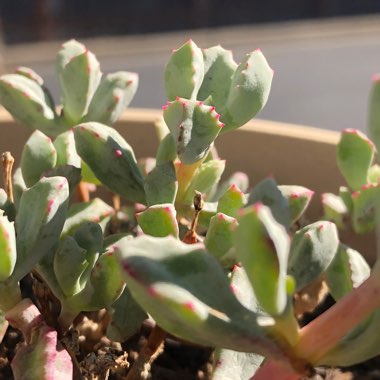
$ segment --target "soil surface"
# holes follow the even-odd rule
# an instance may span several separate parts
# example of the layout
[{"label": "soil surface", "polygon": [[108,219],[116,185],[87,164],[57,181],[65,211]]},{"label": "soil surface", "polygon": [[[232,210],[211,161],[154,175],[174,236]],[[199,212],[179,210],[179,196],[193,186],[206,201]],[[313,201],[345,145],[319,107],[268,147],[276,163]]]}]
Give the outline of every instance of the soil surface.
[{"label": "soil surface", "polygon": [[[105,379],[114,380],[125,379],[129,368],[135,361],[141,348],[146,344],[148,336],[151,330],[151,326],[143,326],[141,332],[122,344],[111,342],[103,335],[94,346],[90,338],[87,342],[84,336],[79,335],[78,342],[77,360],[82,373],[82,379],[87,380]],[[211,378],[212,360],[212,349],[190,345],[169,337],[165,341],[165,348],[153,363],[151,367],[151,380],[205,380]],[[315,375],[307,380],[380,380],[380,356],[363,363],[346,369],[317,368]],[[10,362],[14,356],[17,345],[22,343],[22,335],[10,327],[0,347],[0,380],[12,380],[13,376],[10,366]],[[89,324],[93,323],[96,332],[96,322],[87,321],[87,329]],[[80,379],[80,375],[76,374],[75,379]],[[91,348],[92,352],[87,351]]]},{"label": "soil surface", "polygon": [[[69,335],[61,340],[75,360],[75,370],[74,379],[93,380],[129,380],[128,372],[133,366],[140,353],[144,351],[153,328],[153,323],[148,321],[143,324],[139,332],[123,343],[111,342],[105,335],[107,315],[104,311],[96,313],[84,313],[77,321],[76,330],[72,330]],[[170,336],[166,336],[163,348],[157,351],[157,357],[152,364],[144,367],[144,372],[154,380],[202,380],[211,379],[212,363],[212,349],[194,345],[181,341]],[[306,380],[380,380],[380,356],[346,369],[316,368],[316,374]],[[10,364],[19,344],[23,344],[23,337],[19,331],[9,327],[0,347],[0,380],[13,380]],[[304,326],[334,303],[331,297],[327,297],[313,313],[306,313],[300,321]]]}]

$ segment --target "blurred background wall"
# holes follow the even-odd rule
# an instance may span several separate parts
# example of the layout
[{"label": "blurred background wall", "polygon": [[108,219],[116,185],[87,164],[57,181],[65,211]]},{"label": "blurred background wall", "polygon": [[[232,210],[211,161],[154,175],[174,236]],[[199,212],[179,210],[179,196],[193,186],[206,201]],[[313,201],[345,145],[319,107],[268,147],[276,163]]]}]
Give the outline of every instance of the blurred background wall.
[{"label": "blurred background wall", "polygon": [[380,71],[380,0],[0,0],[0,73],[9,72],[19,65],[29,66],[42,76],[57,102],[60,102],[60,92],[54,68],[55,55],[64,39],[75,38],[86,44],[99,58],[104,73],[120,70],[134,71],[139,74],[139,87],[131,107],[158,108],[166,102],[163,86],[163,71],[172,49],[181,46],[190,36],[202,48],[220,44],[233,51],[235,59],[238,63],[246,53],[260,47],[275,73],[269,101],[258,117],[278,121],[302,124],[339,131],[345,128],[356,128],[366,131],[368,101],[372,75]]},{"label": "blurred background wall", "polygon": [[0,0],[0,15],[2,22],[3,38],[6,43],[12,43],[52,39],[79,38],[103,35],[135,34],[221,26],[295,20],[306,18],[311,19],[347,15],[354,15],[380,12],[380,1],[376,0],[103,0],[99,1],[93,0]]}]

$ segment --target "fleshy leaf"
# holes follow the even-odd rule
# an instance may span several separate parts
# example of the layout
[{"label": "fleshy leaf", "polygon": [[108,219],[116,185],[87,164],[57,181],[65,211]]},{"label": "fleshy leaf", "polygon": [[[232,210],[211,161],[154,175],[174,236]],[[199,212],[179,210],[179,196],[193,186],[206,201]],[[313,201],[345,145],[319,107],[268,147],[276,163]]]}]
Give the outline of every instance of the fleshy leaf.
[{"label": "fleshy leaf", "polygon": [[340,186],[339,191],[339,195],[342,200],[347,208],[348,212],[351,213],[353,208],[353,205],[352,194],[349,188],[348,188],[344,186]]},{"label": "fleshy leaf", "polygon": [[7,74],[0,77],[0,102],[11,114],[16,120],[28,127],[34,129],[38,129],[50,136],[55,136],[67,130],[68,128],[58,123],[54,108],[51,108],[51,101],[41,86],[34,80],[23,75],[13,74]]},{"label": "fleshy leaf", "polygon": [[219,120],[219,115],[215,111],[215,107],[206,106],[200,102],[178,98],[164,106],[164,119],[175,142],[177,154],[182,162],[186,164],[192,164],[200,160],[206,156],[211,145],[220,132],[223,125]]},{"label": "fleshy leaf", "polygon": [[195,191],[202,193],[207,200],[208,191],[212,190],[213,186],[218,183],[224,171],[226,162],[223,160],[212,160],[204,163],[200,166],[195,174],[188,187],[184,196],[181,200],[185,203],[190,204],[192,203],[194,197]]},{"label": "fleshy leaf", "polygon": [[16,213],[16,211],[14,203],[10,201],[4,189],[0,187],[0,210],[2,210],[3,211],[5,216],[7,216],[10,221],[14,221]]},{"label": "fleshy leaf", "polygon": [[[224,349],[217,349],[214,355],[214,361],[213,365],[214,369],[212,377],[213,380],[247,380],[251,379],[257,369],[265,358],[259,354],[238,352]],[[231,282],[230,286],[237,299],[247,308],[255,312],[260,312],[260,308],[254,293],[250,282],[243,268],[235,266],[231,275]]]},{"label": "fleshy leaf", "polygon": [[239,224],[235,231],[234,239],[237,256],[242,263],[246,271],[258,300],[262,308],[271,315],[278,316],[284,312],[287,305],[287,296],[286,285],[287,265],[290,243],[288,235],[284,227],[275,220],[271,213],[269,208],[257,202],[254,206],[242,210],[241,214],[238,219]]},{"label": "fleshy leaf", "polygon": [[157,165],[159,165],[167,162],[168,161],[173,161],[175,160],[177,156],[176,149],[176,145],[172,135],[169,132],[160,142],[160,144],[157,151],[156,160]]},{"label": "fleshy leaf", "polygon": [[276,181],[272,178],[267,178],[255,185],[248,199],[248,206],[259,202],[269,207],[274,217],[278,222],[283,224],[287,229],[290,223],[291,217],[289,203],[286,197],[282,194],[277,185]]},{"label": "fleshy leaf", "polygon": [[380,195],[380,184],[370,184],[365,186],[362,186],[360,190],[352,193],[352,200],[353,204],[352,215],[353,228],[355,232],[359,233],[363,233],[371,231],[375,225],[375,209],[379,199]]},{"label": "fleshy leaf", "polygon": [[65,326],[70,325],[77,314],[81,311],[96,311],[100,309],[108,307],[114,303],[121,295],[125,287],[125,283],[121,277],[119,266],[111,251],[107,251],[100,256],[93,268],[83,290],[68,298],[61,300],[62,304],[60,319],[60,323]]},{"label": "fleshy leaf", "polygon": [[70,235],[84,222],[91,221],[96,223],[107,222],[114,213],[114,209],[99,198],[94,198],[88,202],[76,203],[72,204],[69,209],[67,217],[62,232],[62,236]]},{"label": "fleshy leaf", "polygon": [[269,66],[264,56],[259,49],[251,53],[246,55],[245,59],[241,62],[234,73],[228,97],[224,109],[220,111],[221,115],[221,119],[226,125],[223,133],[240,127],[254,117],[266,104],[270,91],[273,75],[273,71]]},{"label": "fleshy leaf", "polygon": [[87,221],[80,225],[80,227],[76,229],[74,236],[75,239],[80,246],[88,251],[91,255],[94,253],[98,253],[102,251],[103,243],[103,233],[101,228],[99,224],[95,222]]},{"label": "fleshy leaf", "polygon": [[297,291],[301,289],[314,280],[327,269],[335,256],[339,245],[339,240],[336,225],[326,221],[321,221],[309,225],[296,232],[294,236],[291,244],[288,268],[288,273],[295,278]]},{"label": "fleshy leaf", "polygon": [[43,78],[30,68],[22,66],[18,66],[15,70],[15,74],[21,75],[34,81],[39,85],[45,94],[45,98],[46,102],[51,109],[55,110],[56,106],[55,105],[54,100],[50,92],[44,85],[44,83]]},{"label": "fleshy leaf", "polygon": [[94,123],[84,123],[74,128],[74,132],[77,150],[82,159],[86,162],[99,180],[111,190],[121,195],[134,202],[146,204],[145,193],[143,187],[143,177],[138,167],[134,153],[131,147],[115,129],[106,126],[102,124],[93,122]]},{"label": "fleshy leaf", "polygon": [[221,197],[218,202],[217,212],[226,214],[232,217],[236,217],[240,208],[244,207],[247,202],[246,196],[244,194],[235,184],[232,184],[227,190]]},{"label": "fleshy leaf", "polygon": [[113,253],[113,248],[100,256],[91,274],[90,280],[93,291],[88,303],[90,308],[94,310],[106,307],[112,304],[122,293],[125,287],[125,283],[122,278],[120,271],[120,267],[117,259]]},{"label": "fleshy leaf", "polygon": [[22,66],[18,66],[15,70],[15,74],[21,75],[26,77],[36,82],[38,85],[42,86],[44,82],[43,83],[43,78],[30,68]]},{"label": "fleshy leaf", "polygon": [[148,315],[135,300],[127,287],[126,286],[121,296],[107,309],[111,317],[111,320],[107,328],[107,337],[113,341],[119,342],[123,342],[138,332],[143,321],[148,318]]},{"label": "fleshy leaf", "polygon": [[243,307],[237,300],[231,291],[224,272],[212,256],[205,252],[201,244],[188,245],[181,242],[172,237],[162,238],[156,238],[144,235],[133,240],[123,239],[114,245],[115,251],[119,258],[124,278],[135,299],[155,320],[165,330],[175,335],[196,343],[229,348],[235,350],[249,352],[253,351],[264,354],[269,348],[275,356],[279,353],[277,347],[265,337],[265,328],[259,327],[256,314]]},{"label": "fleshy leaf", "polygon": [[170,160],[164,163],[156,166],[148,175],[145,179],[144,187],[147,201],[148,205],[151,205],[167,203],[174,203],[176,196],[178,188],[178,183],[176,177],[175,169],[173,164]]},{"label": "fleshy leaf", "polygon": [[81,282],[80,280],[83,273],[88,266],[88,262],[86,258],[86,250],[79,246],[73,237],[69,236],[62,240],[54,256],[54,271],[58,282],[63,293],[67,298],[74,295],[83,289],[85,283]]},{"label": "fleshy leaf", "polygon": [[145,178],[156,166],[156,159],[152,157],[145,157],[137,160],[138,168],[139,166],[140,171],[144,177]]},{"label": "fleshy leaf", "polygon": [[102,183],[95,175],[88,165],[83,161],[81,161],[81,168],[82,180],[85,182],[98,186],[102,185]]},{"label": "fleshy leaf", "polygon": [[176,96],[195,100],[199,89],[202,83],[204,75],[204,68],[202,50],[191,40],[189,40],[177,50],[174,50],[169,61],[166,66],[164,75],[165,93],[169,100],[175,100]]},{"label": "fleshy leaf", "polygon": [[152,236],[159,237],[164,237],[170,235],[177,237],[179,233],[177,220],[176,219],[176,211],[173,204],[160,204],[158,205],[154,205],[148,208],[144,211],[136,215],[139,224],[144,233]]},{"label": "fleshy leaf", "polygon": [[0,341],[2,342],[7,331],[9,324],[7,320],[5,319],[5,315],[3,311],[0,308]]},{"label": "fleshy leaf", "polygon": [[237,222],[235,218],[226,215],[222,213],[218,213],[218,214],[211,218],[210,223],[204,242],[207,251],[217,258],[220,259],[232,248],[233,244],[233,230],[237,227]]},{"label": "fleshy leaf", "polygon": [[337,149],[337,163],[340,170],[348,185],[354,190],[358,190],[363,185],[367,184],[368,178],[368,172],[373,160],[375,149],[374,144],[360,131],[352,129],[345,129],[342,133]]},{"label": "fleshy leaf", "polygon": [[231,185],[235,185],[244,193],[246,193],[249,187],[249,180],[248,175],[242,172],[235,172],[226,180],[222,182],[215,193],[212,197],[212,201],[215,201],[219,200],[222,195],[229,189]]},{"label": "fleshy leaf", "polygon": [[325,278],[330,291],[335,300],[338,300],[350,292],[370,276],[370,267],[360,253],[342,244],[340,244],[337,252],[333,260],[327,269]]},{"label": "fleshy leaf", "polygon": [[77,167],[70,165],[63,165],[61,166],[57,166],[52,169],[45,172],[44,171],[44,176],[47,177],[61,176],[66,178],[68,182],[70,195],[71,196],[73,195],[78,185],[82,178],[81,175],[81,169]]},{"label": "fleshy leaf", "polygon": [[14,223],[9,221],[6,216],[0,215],[0,281],[4,281],[8,279],[11,275],[14,269],[16,262],[17,257],[16,246],[16,239],[15,234]]},{"label": "fleshy leaf", "polygon": [[21,169],[20,167],[15,170],[15,171],[13,175],[13,184],[14,202],[16,209],[18,209],[20,200],[22,195],[24,191],[27,187],[23,178]]},{"label": "fleshy leaf", "polygon": [[280,185],[278,187],[282,194],[288,201],[291,217],[291,223],[294,223],[302,216],[309,205],[312,198],[315,192],[305,187],[293,185]]},{"label": "fleshy leaf", "polygon": [[136,92],[138,85],[138,75],[135,73],[121,71],[109,74],[103,77],[92,99],[85,117],[83,121],[96,121],[108,125],[112,124],[117,120],[133,98]]},{"label": "fleshy leaf", "polygon": [[43,178],[30,188],[24,192],[21,198],[15,222],[16,230],[17,260],[15,269],[11,277],[15,281],[19,280],[32,270],[33,266],[48,253],[57,243],[65,221],[67,212],[69,193],[68,184],[66,178],[62,177],[52,177],[48,178]]},{"label": "fleshy leaf", "polygon": [[338,228],[344,228],[346,220],[348,216],[348,209],[345,203],[341,197],[332,193],[323,193],[321,197],[321,202],[323,207],[324,215],[324,219],[334,222]]},{"label": "fleshy leaf", "polygon": [[253,353],[245,353],[228,350],[222,349],[224,350],[217,350],[214,354],[214,370],[211,379],[214,380],[250,380],[265,358],[263,356]]},{"label": "fleshy leaf", "polygon": [[54,256],[54,271],[58,282],[63,292],[66,297],[71,297],[83,290],[91,274],[91,272],[102,249],[103,241],[102,230],[98,224],[90,222],[85,222],[75,232],[74,237],[68,236],[62,240]]},{"label": "fleshy leaf", "polygon": [[232,77],[238,65],[233,59],[232,52],[224,49],[219,45],[206,49],[202,50],[204,61],[204,77],[197,99],[204,100],[210,96],[211,96],[213,103],[218,111],[222,109],[226,102],[232,81]]},{"label": "fleshy leaf", "polygon": [[34,332],[31,343],[19,348],[11,364],[13,373],[15,380],[33,379],[46,380],[66,380],[72,378],[73,374],[73,365],[70,356],[66,350],[58,343],[57,332],[45,324],[44,324]]},{"label": "fleshy leaf", "polygon": [[373,76],[371,92],[369,98],[368,128],[371,138],[375,144],[378,152],[380,152],[380,110],[379,106],[380,102],[380,75],[378,74]]},{"label": "fleshy leaf", "polygon": [[[211,218],[216,215],[217,211],[217,203],[215,202],[209,202],[205,201],[202,210],[199,215],[198,224],[206,228],[209,226]],[[191,215],[188,215],[189,218],[193,217],[194,213],[194,208],[192,205],[191,211]]]},{"label": "fleshy leaf", "polygon": [[380,181],[380,165],[376,164],[374,164],[369,168],[368,175],[368,179],[369,183],[379,183]]},{"label": "fleshy leaf", "polygon": [[56,164],[57,154],[51,139],[43,133],[37,130],[33,133],[24,146],[21,159],[21,168],[23,177],[27,186],[30,187],[36,183],[41,177],[44,172],[53,168]]},{"label": "fleshy leaf", "polygon": [[77,124],[87,112],[91,99],[99,84],[101,77],[100,66],[95,56],[85,46],[74,40],[70,40],[62,45],[61,50],[57,53],[56,68],[63,96],[62,102],[64,115],[70,126]]},{"label": "fleshy leaf", "polygon": [[72,129],[66,132],[59,135],[54,141],[54,146],[56,150],[57,154],[57,159],[56,166],[67,165],[71,165],[80,168],[81,166],[81,160],[76,150],[74,136]]}]

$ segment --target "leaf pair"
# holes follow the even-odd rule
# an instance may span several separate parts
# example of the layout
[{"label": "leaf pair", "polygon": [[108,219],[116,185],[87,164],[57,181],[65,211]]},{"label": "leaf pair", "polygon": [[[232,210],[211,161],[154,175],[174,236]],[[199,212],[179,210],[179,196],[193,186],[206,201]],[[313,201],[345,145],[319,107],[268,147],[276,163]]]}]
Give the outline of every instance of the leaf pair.
[{"label": "leaf pair", "polygon": [[246,55],[245,59],[238,65],[234,62],[231,52],[226,50],[219,46],[212,47],[208,49],[201,50],[193,41],[190,40],[177,50],[174,50],[165,70],[165,91],[169,100],[173,100],[177,97],[188,99],[193,101],[202,100],[207,104],[215,106],[217,111],[221,115],[221,119],[226,125],[222,132],[234,129],[244,124],[256,115],[264,106],[268,98],[272,80],[273,72],[259,49]]}]

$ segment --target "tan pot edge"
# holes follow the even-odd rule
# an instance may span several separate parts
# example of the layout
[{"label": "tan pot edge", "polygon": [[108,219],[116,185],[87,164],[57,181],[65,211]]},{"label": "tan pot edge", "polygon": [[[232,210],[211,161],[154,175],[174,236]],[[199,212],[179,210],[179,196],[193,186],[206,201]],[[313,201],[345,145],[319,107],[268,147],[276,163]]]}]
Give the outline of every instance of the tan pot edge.
[{"label": "tan pot edge", "polygon": [[[257,133],[271,134],[291,137],[300,140],[311,140],[327,144],[336,145],[339,140],[340,133],[336,132],[308,126],[260,119],[254,119],[239,129],[244,130],[253,131]],[[162,113],[160,110],[152,109],[129,108],[122,116],[119,122],[149,122],[153,123],[161,117]]]}]

